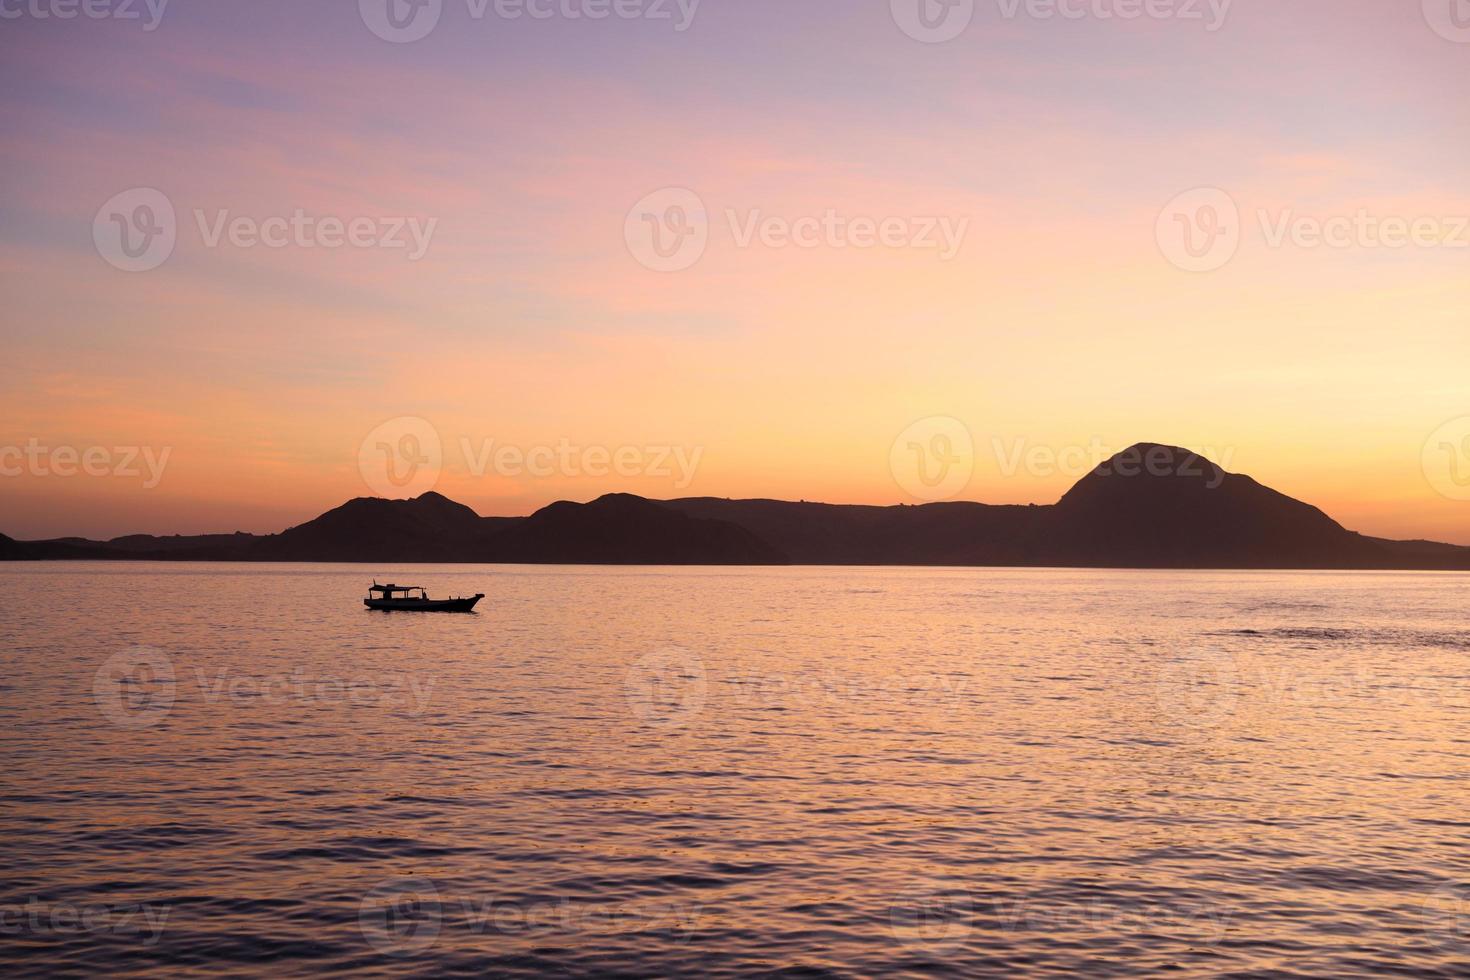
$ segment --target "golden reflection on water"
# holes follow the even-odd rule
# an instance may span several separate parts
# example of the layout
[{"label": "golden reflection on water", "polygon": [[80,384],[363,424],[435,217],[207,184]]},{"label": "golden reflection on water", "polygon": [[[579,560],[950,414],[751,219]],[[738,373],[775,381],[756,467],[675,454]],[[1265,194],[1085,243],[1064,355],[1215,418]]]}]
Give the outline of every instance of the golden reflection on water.
[{"label": "golden reflection on water", "polygon": [[[1465,775],[1470,733],[1470,577],[1432,574],[1221,573],[920,569],[618,569],[611,568],[83,565],[0,567],[5,595],[29,597],[0,623],[10,669],[1,692],[9,763],[0,816],[8,836],[0,924],[31,969],[423,972],[428,970],[747,973],[786,966],[855,974],[936,969],[1115,974],[1289,970],[1322,974],[1452,970],[1470,956]],[[361,609],[360,590],[373,574],[425,582],[434,593],[486,591],[476,616],[386,616]],[[69,929],[61,918],[131,905],[168,911],[156,942],[105,923]]]}]

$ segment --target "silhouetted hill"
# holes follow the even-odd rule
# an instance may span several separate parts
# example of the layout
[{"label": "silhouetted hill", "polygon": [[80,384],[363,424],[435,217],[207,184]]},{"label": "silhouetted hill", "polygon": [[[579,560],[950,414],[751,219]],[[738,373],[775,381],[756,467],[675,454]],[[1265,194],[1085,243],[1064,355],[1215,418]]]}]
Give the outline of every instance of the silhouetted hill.
[{"label": "silhouetted hill", "polygon": [[306,523],[253,543],[249,557],[256,560],[366,562],[447,562],[476,560],[493,525],[465,506],[437,494],[429,494],[410,500],[388,500],[377,498],[356,498]]},{"label": "silhouetted hill", "polygon": [[624,494],[609,494],[587,504],[557,502],[495,535],[488,544],[492,561],[591,564],[786,564],[786,557],[749,530],[724,521],[697,518],[643,498]]},{"label": "silhouetted hill", "polygon": [[711,498],[690,498],[668,501],[666,505],[693,516],[722,520],[747,528],[766,541],[777,545],[796,564],[946,564],[961,565],[1022,563],[1045,508],[1022,506],[997,506],[962,502],[890,507]]},{"label": "silhouetted hill", "polygon": [[1407,541],[1397,541],[1386,539],[1366,538],[1371,542],[1385,550],[1396,564],[1391,567],[1422,569],[1467,569],[1466,556],[1470,551],[1465,547],[1421,540]]},{"label": "silhouetted hill", "polygon": [[964,503],[893,507],[868,507],[709,498],[678,499],[667,503],[689,514],[729,521],[748,528],[780,547],[798,564],[902,564],[1174,568],[1470,568],[1470,548],[1417,542],[1389,542],[1350,532],[1316,508],[1274,491],[1246,476],[1230,474],[1189,450],[1144,442],[1129,448],[1095,468],[1053,506],[1003,507]]},{"label": "silhouetted hill", "polygon": [[104,544],[76,538],[37,542],[20,542],[6,537],[0,543],[0,560],[60,560],[105,559],[119,556]]},{"label": "silhouetted hill", "polygon": [[1052,506],[996,506],[964,502],[891,507],[696,498],[660,502],[614,493],[585,504],[557,502],[526,518],[487,518],[435,492],[410,500],[356,499],[277,535],[130,536],[100,543],[76,538],[22,543],[0,535],[0,560],[54,559],[405,562],[499,562],[597,564],[850,564],[1187,568],[1381,568],[1470,569],[1470,548],[1421,541],[1395,542],[1351,533],[1316,508],[1263,486],[1247,476],[1230,474],[1186,449],[1141,443],[1098,466]]},{"label": "silhouetted hill", "polygon": [[1048,532],[1032,556],[1042,564],[1168,567],[1356,567],[1388,560],[1388,552],[1370,540],[1348,531],[1318,509],[1267,488],[1247,476],[1227,474],[1215,464],[1186,449],[1142,443],[1114,456],[1078,482],[1059,502],[1048,519]]},{"label": "silhouetted hill", "polygon": [[245,549],[257,538],[239,531],[233,534],[218,534],[191,536],[176,535],[172,536],[133,535],[112,539],[104,544],[108,548],[145,553],[197,551],[203,549],[227,550],[232,549]]}]

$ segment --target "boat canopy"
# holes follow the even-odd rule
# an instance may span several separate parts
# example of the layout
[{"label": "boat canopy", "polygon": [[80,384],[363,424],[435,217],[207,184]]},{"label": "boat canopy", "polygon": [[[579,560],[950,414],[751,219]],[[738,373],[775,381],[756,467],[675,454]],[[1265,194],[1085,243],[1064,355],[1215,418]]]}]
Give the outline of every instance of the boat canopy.
[{"label": "boat canopy", "polygon": [[413,591],[423,591],[423,587],[417,586],[399,586],[395,584],[384,585],[380,585],[375,582],[369,591],[376,593],[381,593],[387,596],[399,593],[407,593]]}]

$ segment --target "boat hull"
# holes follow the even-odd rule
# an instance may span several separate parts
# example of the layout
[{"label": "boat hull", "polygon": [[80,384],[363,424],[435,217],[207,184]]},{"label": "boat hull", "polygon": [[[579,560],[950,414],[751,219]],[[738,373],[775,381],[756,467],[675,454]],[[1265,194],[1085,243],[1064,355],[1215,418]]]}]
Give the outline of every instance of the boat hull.
[{"label": "boat hull", "polygon": [[427,612],[471,612],[479,600],[483,598],[483,594],[478,594],[472,597],[440,600],[408,599],[383,599],[369,598],[363,600],[368,609],[384,611]]}]

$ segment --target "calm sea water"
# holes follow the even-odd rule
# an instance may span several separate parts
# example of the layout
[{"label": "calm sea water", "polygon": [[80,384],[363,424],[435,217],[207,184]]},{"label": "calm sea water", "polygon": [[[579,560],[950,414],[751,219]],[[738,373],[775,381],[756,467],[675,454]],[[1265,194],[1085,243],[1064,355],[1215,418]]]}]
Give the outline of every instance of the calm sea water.
[{"label": "calm sea water", "polygon": [[[1470,575],[864,569],[654,569],[48,564],[0,566],[0,713],[5,763],[0,782],[0,944],[8,973],[614,975],[1267,975],[1470,974]],[[373,574],[442,593],[487,592],[471,617],[368,613],[359,601]]]}]

